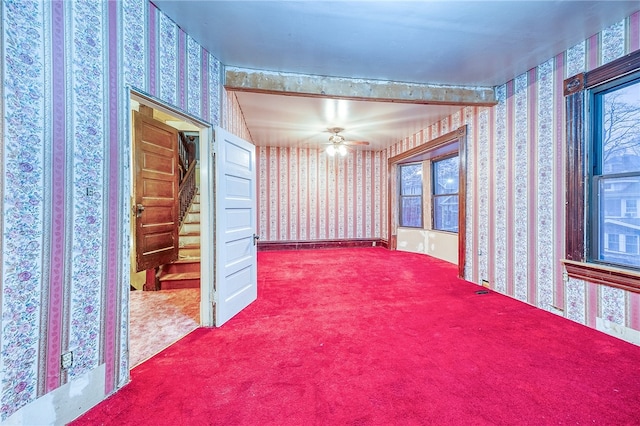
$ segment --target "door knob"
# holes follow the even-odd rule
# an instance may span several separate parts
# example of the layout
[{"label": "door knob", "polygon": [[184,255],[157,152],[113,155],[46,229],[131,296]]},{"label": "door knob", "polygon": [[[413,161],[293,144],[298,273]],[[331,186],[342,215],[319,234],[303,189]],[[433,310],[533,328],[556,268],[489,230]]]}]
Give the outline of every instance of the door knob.
[{"label": "door knob", "polygon": [[142,213],[145,209],[144,205],[140,204],[137,204],[136,207],[136,217],[140,218],[142,215]]},{"label": "door knob", "polygon": [[254,247],[257,243],[257,240],[259,240],[260,236],[255,234],[253,234],[253,241]]}]

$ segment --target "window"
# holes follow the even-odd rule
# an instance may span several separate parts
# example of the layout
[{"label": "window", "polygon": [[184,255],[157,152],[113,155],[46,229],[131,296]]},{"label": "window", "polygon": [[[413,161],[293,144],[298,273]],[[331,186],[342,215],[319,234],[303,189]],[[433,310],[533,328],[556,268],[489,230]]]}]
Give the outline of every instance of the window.
[{"label": "window", "polygon": [[607,234],[605,250],[612,251],[616,252],[619,251],[619,235],[617,234]]},{"label": "window", "polygon": [[638,254],[638,243],[639,239],[637,235],[625,235],[625,252],[628,254]]},{"label": "window", "polygon": [[399,225],[405,227],[422,227],[423,222],[422,219],[423,204],[422,195],[422,163],[413,163],[399,166],[400,174],[400,218]]},{"label": "window", "polygon": [[636,217],[637,215],[637,200],[633,199],[635,200],[626,200],[625,205],[625,215],[628,217]]},{"label": "window", "polygon": [[[400,168],[404,165],[415,164],[421,161],[424,166],[422,177],[428,178],[423,181],[423,187],[427,189],[429,196],[422,200],[423,207],[422,212],[428,212],[432,214],[431,182],[426,182],[432,179],[431,165],[432,161],[458,155],[459,176],[466,177],[466,160],[467,126],[464,125],[453,131],[440,136],[387,159],[389,174],[393,179],[389,179],[388,202],[392,213],[387,215],[388,244],[391,250],[396,249],[398,229],[401,225],[402,217],[400,195],[401,177]],[[459,178],[458,187],[458,230],[457,235],[458,263],[458,277],[465,277],[466,253],[466,189],[466,179]],[[426,225],[431,225],[433,221],[426,221]]]},{"label": "window", "polygon": [[567,135],[566,252],[564,263],[570,277],[640,293],[640,256],[638,246],[640,235],[640,220],[637,203],[640,198],[640,51],[636,51],[593,70],[572,77],[564,81],[564,92],[566,99]]},{"label": "window", "polygon": [[[592,214],[586,226],[591,236],[591,245],[588,251],[588,260],[627,267],[640,268],[640,258],[635,251],[631,252],[622,250],[619,235],[640,236],[640,223],[637,217],[636,197],[640,197],[640,72],[621,80],[615,80],[593,89],[589,93],[591,106],[592,140],[589,156],[593,162],[587,170],[591,171],[590,184],[592,188],[591,197],[588,201]],[[617,214],[619,210],[611,206],[619,206],[624,215]]]},{"label": "window", "polygon": [[433,173],[432,180],[433,220],[433,229],[452,232],[458,232],[458,199],[459,177],[459,157],[455,156],[432,162],[432,169]]}]

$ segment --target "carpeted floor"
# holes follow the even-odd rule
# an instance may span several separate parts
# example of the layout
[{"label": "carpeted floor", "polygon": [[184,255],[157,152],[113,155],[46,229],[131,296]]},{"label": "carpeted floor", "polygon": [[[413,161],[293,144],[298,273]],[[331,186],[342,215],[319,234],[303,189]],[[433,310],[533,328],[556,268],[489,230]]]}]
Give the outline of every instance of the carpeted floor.
[{"label": "carpeted floor", "polygon": [[201,328],[132,370],[132,382],[78,420],[73,425],[432,425],[541,425],[576,424],[623,425],[640,424],[640,348],[496,293],[477,294],[481,287],[456,278],[456,266],[421,255],[374,248],[258,253],[259,299],[219,329]]},{"label": "carpeted floor", "polygon": [[197,328],[199,324],[199,289],[179,289],[181,290],[145,291],[130,291],[130,314],[129,343],[130,365],[134,367],[166,348]]}]

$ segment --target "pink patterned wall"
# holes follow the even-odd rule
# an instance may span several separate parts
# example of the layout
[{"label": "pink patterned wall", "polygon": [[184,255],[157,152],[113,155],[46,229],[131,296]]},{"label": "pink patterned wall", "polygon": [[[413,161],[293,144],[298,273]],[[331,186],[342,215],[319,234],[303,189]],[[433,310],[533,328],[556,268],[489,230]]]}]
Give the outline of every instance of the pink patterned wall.
[{"label": "pink patterned wall", "polygon": [[[0,258],[2,329],[0,341],[0,424],[49,423],[22,420],[22,414],[52,416],[57,424],[66,420],[55,417],[66,391],[75,397],[90,399],[101,393],[108,394],[128,382],[129,276],[130,226],[129,181],[122,176],[130,176],[128,88],[147,93],[164,103],[213,124],[220,123],[220,62],[147,0],[114,1],[4,1],[0,7],[3,82],[1,111],[0,178],[1,221]],[[61,355],[71,350],[73,365],[61,370]],[[88,381],[93,375],[101,375],[102,387]]]},{"label": "pink patterned wall", "polygon": [[278,147],[257,147],[258,197],[258,233],[263,241],[304,241],[333,239],[386,238],[386,191],[387,185],[386,158],[381,152],[365,151],[350,151],[346,157],[330,157],[321,150]]},{"label": "pink patterned wall", "polygon": [[254,142],[246,125],[243,113],[240,107],[236,94],[228,91],[223,86],[222,91],[222,122],[221,127],[233,134],[249,142]]}]

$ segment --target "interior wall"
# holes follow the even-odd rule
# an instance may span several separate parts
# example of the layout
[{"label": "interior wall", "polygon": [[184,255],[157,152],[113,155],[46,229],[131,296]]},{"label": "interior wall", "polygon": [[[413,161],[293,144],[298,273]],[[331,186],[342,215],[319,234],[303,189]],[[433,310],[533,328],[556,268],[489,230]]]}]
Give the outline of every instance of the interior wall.
[{"label": "interior wall", "polygon": [[323,150],[315,149],[275,147],[257,147],[258,195],[258,232],[262,241],[305,241],[335,239],[386,238],[386,212],[387,172],[386,159],[381,152],[350,150],[345,157],[338,156],[330,157]]},{"label": "interior wall", "polygon": [[563,79],[590,70],[640,48],[640,11],[578,44],[497,88],[498,105],[494,107],[470,107],[391,147],[388,157],[406,151],[417,140],[430,140],[463,124],[468,125],[467,167],[466,279],[478,283],[486,279],[494,290],[589,326],[640,344],[637,331],[640,327],[640,295],[626,291],[573,279],[563,279],[564,236],[571,223],[565,223],[565,102],[563,92]]},{"label": "interior wall", "polygon": [[231,91],[228,91],[222,86],[222,122],[221,127],[233,134],[249,142],[254,143],[251,135],[245,121],[243,113],[235,93]]},{"label": "interior wall", "polygon": [[[125,0],[116,2],[66,2],[4,1],[1,8],[4,91],[2,101],[3,146],[2,167],[2,237],[0,251],[2,286],[2,332],[0,343],[0,362],[2,386],[0,420],[32,425],[37,414],[37,424],[69,421],[57,416],[66,404],[65,412],[79,413],[78,407],[103,397],[128,381],[127,346],[129,272],[129,191],[124,176],[129,176],[128,85],[213,125],[220,122],[220,63],[146,0]],[[61,354],[73,350],[73,364],[66,370],[60,370]],[[98,371],[101,385],[86,384],[95,380]],[[67,398],[74,398],[72,410]]]},{"label": "interior wall", "polygon": [[458,235],[454,233],[441,232],[428,229],[408,228],[397,227],[397,250],[429,255],[457,265],[458,263]]}]

